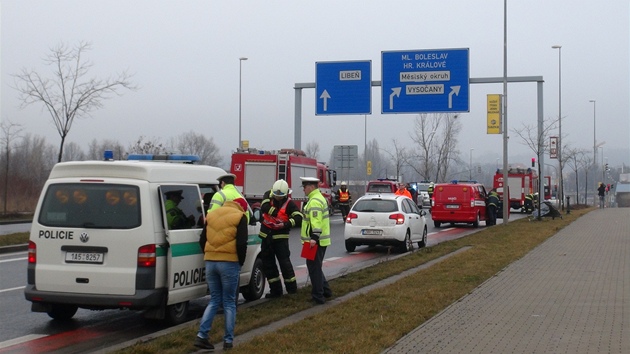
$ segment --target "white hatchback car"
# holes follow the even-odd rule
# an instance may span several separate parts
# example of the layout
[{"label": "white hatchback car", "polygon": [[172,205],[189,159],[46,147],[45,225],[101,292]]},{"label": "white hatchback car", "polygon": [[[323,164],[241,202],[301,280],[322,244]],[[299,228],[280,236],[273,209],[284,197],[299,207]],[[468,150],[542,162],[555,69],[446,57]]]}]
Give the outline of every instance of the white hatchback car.
[{"label": "white hatchback car", "polygon": [[352,253],[358,245],[384,245],[397,246],[403,253],[413,250],[413,243],[417,242],[419,248],[427,246],[427,229],[424,210],[419,209],[412,199],[388,193],[386,194],[368,194],[358,199],[354,204],[345,221],[344,237],[346,250]]}]

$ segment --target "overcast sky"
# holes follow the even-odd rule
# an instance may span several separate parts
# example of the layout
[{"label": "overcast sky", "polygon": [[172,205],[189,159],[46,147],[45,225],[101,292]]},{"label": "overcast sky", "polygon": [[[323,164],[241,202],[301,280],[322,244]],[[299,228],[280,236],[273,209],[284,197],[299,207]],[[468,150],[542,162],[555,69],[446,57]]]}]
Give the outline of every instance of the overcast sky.
[{"label": "overcast sky", "polygon": [[[294,84],[315,82],[315,62],[367,60],[372,61],[372,80],[381,80],[381,51],[469,48],[471,78],[499,77],[503,76],[503,0],[391,1],[356,0],[276,1],[207,0],[203,1],[125,0],[53,0],[47,1],[1,0],[1,117],[23,125],[26,131],[42,136],[57,147],[60,139],[47,112],[37,105],[20,111],[12,76],[25,67],[49,76],[50,69],[41,62],[51,47],[62,42],[73,46],[80,41],[92,41],[93,48],[87,55],[95,65],[91,73],[102,78],[125,69],[134,74],[132,81],[141,88],[104,102],[104,107],[74,124],[67,139],[86,148],[90,140],[114,139],[126,146],[142,135],[163,140],[193,130],[212,137],[224,156],[238,146],[239,57],[249,58],[242,62],[242,136],[252,147],[274,149],[294,146]],[[508,76],[542,76],[544,80],[544,117],[558,116],[558,50],[551,45],[562,45],[562,129],[565,143],[592,151],[594,106],[589,100],[596,100],[597,139],[612,164],[630,163],[629,73],[630,15],[628,0],[591,1],[579,0],[508,1]],[[361,153],[365,140],[364,115],[315,116],[315,89],[303,90],[302,149],[310,142],[319,141],[321,149],[320,160],[327,160],[334,145],[358,145]],[[470,112],[460,114],[462,125],[459,148],[466,162],[472,149],[473,160],[493,161],[501,156],[502,136],[486,134],[486,94],[502,93],[502,84],[474,84],[470,86]],[[367,116],[367,140],[378,139],[381,147],[393,151],[392,138],[396,138],[403,147],[413,145],[405,129],[413,127],[414,114],[381,114],[381,87],[372,87],[372,114]],[[508,127],[536,126],[536,83],[508,84]],[[510,132],[510,162],[528,163],[532,153]]]}]

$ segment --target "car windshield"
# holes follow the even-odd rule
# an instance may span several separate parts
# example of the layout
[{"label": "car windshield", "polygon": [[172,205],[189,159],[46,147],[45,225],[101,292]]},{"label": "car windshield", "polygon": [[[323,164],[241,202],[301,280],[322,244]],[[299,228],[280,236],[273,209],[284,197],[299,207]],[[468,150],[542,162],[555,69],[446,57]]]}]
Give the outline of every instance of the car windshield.
[{"label": "car windshield", "polygon": [[360,200],[354,205],[353,210],[357,212],[394,212],[398,210],[398,206],[396,201],[392,200],[370,199]]}]

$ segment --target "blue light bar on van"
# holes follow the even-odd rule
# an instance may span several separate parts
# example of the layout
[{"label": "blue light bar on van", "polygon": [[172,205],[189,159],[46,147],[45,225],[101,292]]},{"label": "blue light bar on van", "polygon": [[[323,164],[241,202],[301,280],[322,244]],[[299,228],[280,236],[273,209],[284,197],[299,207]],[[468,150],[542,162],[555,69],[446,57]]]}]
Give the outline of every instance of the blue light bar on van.
[{"label": "blue light bar on van", "polygon": [[195,155],[186,155],[174,154],[170,155],[150,154],[131,154],[127,156],[127,160],[157,161],[166,162],[192,163],[200,161],[199,156]]},{"label": "blue light bar on van", "polygon": [[113,151],[111,150],[105,150],[104,153],[104,159],[105,161],[109,161],[113,160]]}]

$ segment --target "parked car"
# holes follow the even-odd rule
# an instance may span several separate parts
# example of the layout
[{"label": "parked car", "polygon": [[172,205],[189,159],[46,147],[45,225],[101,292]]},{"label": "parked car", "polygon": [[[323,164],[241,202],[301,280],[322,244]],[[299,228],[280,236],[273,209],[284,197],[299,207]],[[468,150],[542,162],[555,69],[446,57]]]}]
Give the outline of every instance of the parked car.
[{"label": "parked car", "polygon": [[419,182],[409,182],[410,186],[417,191],[418,196],[417,200],[417,204],[426,207],[431,208],[431,200],[428,193],[428,189],[430,185],[431,181],[421,181]]},{"label": "parked car", "polygon": [[384,179],[380,179],[369,181],[366,189],[366,193],[395,193],[398,189],[398,183],[400,183],[395,180],[382,178]]},{"label": "parked car", "polygon": [[487,193],[483,185],[474,181],[459,181],[455,180],[450,183],[435,184],[432,201],[431,212],[431,216],[434,222],[434,226],[438,228],[444,223],[468,223],[475,227],[479,227],[479,222],[487,220],[486,205]]},{"label": "parked car", "polygon": [[344,235],[346,251],[353,252],[358,245],[380,245],[395,246],[403,252],[407,252],[413,250],[413,243],[416,242],[419,248],[427,246],[427,229],[425,216],[426,212],[422,210],[409,198],[402,196],[397,196],[391,193],[382,194],[367,194],[356,201],[351,209],[345,222]]}]

